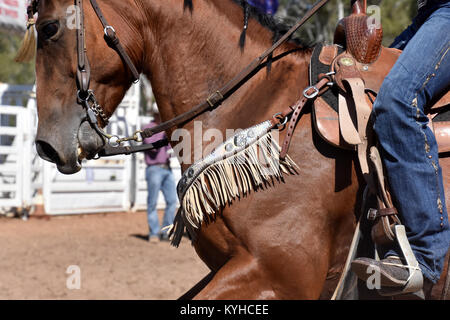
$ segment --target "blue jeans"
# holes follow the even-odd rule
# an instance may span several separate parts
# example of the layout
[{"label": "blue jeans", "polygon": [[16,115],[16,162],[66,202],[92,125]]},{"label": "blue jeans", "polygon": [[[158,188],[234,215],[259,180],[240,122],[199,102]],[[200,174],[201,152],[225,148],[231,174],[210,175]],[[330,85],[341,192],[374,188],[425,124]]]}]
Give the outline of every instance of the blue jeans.
[{"label": "blue jeans", "polygon": [[[439,165],[436,139],[428,126],[428,119],[423,110],[436,97],[448,90],[450,83],[450,3],[446,2],[422,10],[412,25],[394,42],[394,46],[404,47],[404,51],[384,81],[374,105],[375,130],[380,142],[389,182],[395,205],[406,228],[409,241],[425,277],[435,283],[439,278],[444,265],[444,260],[450,244],[450,232],[443,185],[442,171]],[[392,248],[385,255],[401,255],[399,248]]]},{"label": "blue jeans", "polygon": [[[176,187],[172,171],[155,165],[156,166],[147,166],[146,171],[146,176],[148,191],[147,206],[147,213],[149,229],[149,237],[161,235],[161,229],[172,224],[174,219],[177,201]],[[159,193],[161,190],[165,199],[166,205],[163,221],[161,226],[158,218],[157,209],[157,204]]]}]

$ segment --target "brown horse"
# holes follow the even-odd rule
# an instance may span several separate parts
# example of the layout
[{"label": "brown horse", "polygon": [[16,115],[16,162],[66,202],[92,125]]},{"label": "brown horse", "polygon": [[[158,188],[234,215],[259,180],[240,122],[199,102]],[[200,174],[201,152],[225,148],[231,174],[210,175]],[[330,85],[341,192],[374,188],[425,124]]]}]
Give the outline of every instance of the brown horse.
[{"label": "brown horse", "polygon": [[[358,172],[356,154],[331,147],[314,132],[310,116],[304,115],[295,132],[289,155],[299,165],[300,176],[287,176],[284,182],[263,191],[253,193],[221,211],[213,223],[203,224],[194,245],[196,252],[212,271],[183,298],[212,299],[314,299],[330,297],[341,273],[361,206],[360,201],[364,183]],[[167,120],[190,109],[233,77],[272,44],[276,30],[270,19],[251,17],[244,48],[238,47],[244,19],[240,1],[226,0],[163,0],[100,0],[100,5],[105,16],[113,25],[122,43],[138,69],[150,79],[162,119]],[[39,153],[45,159],[55,162],[62,173],[73,173],[81,169],[77,149],[96,149],[101,141],[95,131],[88,135],[78,135],[85,113],[76,100],[76,32],[67,27],[67,9],[74,0],[41,0],[38,7],[37,94],[39,125],[36,141]],[[294,103],[308,84],[308,65],[312,50],[290,41],[278,49],[274,56],[291,52],[281,59],[275,59],[270,72],[261,71],[237,91],[219,108],[198,118],[204,129],[215,128],[225,133],[226,129],[247,128],[268,119],[277,112]],[[102,37],[102,27],[91,6],[86,5],[84,9],[86,30],[86,48],[91,67],[91,88],[95,90],[98,101],[108,115],[112,114],[132,82],[131,74],[114,51],[106,45]],[[443,158],[440,162],[446,176],[450,170],[450,158]],[[193,147],[206,147],[211,141],[192,140]],[[446,179],[447,203],[450,203],[450,184]],[[190,121],[182,127],[192,132],[194,124]]]}]

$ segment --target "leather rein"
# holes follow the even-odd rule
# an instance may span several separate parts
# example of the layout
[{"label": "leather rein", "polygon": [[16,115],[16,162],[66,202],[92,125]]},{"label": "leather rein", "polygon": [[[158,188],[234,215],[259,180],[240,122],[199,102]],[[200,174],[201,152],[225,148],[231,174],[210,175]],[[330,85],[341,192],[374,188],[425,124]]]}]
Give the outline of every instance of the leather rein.
[{"label": "leather rein", "polygon": [[[77,101],[86,111],[86,119],[95,131],[102,136],[106,143],[98,153],[97,158],[123,154],[129,154],[159,148],[170,143],[166,138],[150,144],[122,146],[122,142],[141,142],[155,134],[190,121],[207,111],[213,111],[223,103],[226,99],[259,71],[264,62],[274,51],[291,38],[294,33],[322,7],[330,0],[320,0],[291,28],[276,42],[260,56],[254,60],[237,75],[204,101],[188,111],[157,126],[137,131],[131,136],[121,138],[117,136],[108,134],[100,127],[98,119],[106,126],[108,122],[108,117],[97,101],[93,90],[89,89],[90,81],[90,67],[86,52],[86,43],[84,21],[83,0],[74,0],[77,8],[77,56],[78,62],[76,82],[77,86]],[[118,39],[114,28],[108,24],[96,0],[90,0],[91,5],[102,24],[106,43],[117,52],[123,62],[131,72],[135,83],[139,81],[139,73]],[[314,98],[319,92],[318,85],[320,89],[330,81],[327,77],[321,84],[304,89],[303,96],[296,105],[290,107],[286,110],[273,116],[273,125],[279,127],[283,126],[287,123],[287,119],[292,113],[291,125],[298,120],[298,116],[306,102]],[[37,7],[39,0],[33,0],[27,10],[29,17],[37,13]]]}]

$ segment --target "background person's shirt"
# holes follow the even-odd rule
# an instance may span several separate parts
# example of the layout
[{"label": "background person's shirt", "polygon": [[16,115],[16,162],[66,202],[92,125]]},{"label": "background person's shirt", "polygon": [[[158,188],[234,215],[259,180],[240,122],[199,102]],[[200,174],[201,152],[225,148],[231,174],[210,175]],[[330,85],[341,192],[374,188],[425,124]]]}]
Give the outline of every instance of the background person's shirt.
[{"label": "background person's shirt", "polygon": [[[145,151],[145,162],[147,166],[163,164],[168,164],[170,157],[169,152],[171,148],[169,145],[153,150]],[[164,139],[166,136],[164,132],[156,133],[156,134],[149,138],[144,139],[145,144],[153,143],[160,140]],[[141,129],[152,128],[158,124],[153,121],[146,125]]]}]

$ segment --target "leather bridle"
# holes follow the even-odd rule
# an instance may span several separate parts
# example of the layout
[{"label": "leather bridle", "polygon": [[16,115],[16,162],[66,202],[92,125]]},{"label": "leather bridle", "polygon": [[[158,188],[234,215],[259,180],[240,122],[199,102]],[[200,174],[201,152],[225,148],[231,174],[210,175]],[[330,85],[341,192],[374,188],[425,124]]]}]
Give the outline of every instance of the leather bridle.
[{"label": "leather bridle", "polygon": [[[100,127],[98,117],[105,127],[109,123],[108,117],[97,101],[94,92],[90,87],[91,71],[89,61],[86,52],[86,42],[84,17],[83,0],[74,0],[76,11],[77,64],[76,78],[77,92],[77,102],[82,105],[86,112],[86,119],[97,133],[110,144],[114,145],[114,143],[118,145],[123,141],[136,140],[142,141],[142,139],[120,138],[108,134]],[[134,83],[139,82],[140,73],[125,50],[116,34],[114,27],[109,24],[105,18],[96,0],[90,0],[91,6],[99,19],[103,27],[104,38],[107,44],[118,53],[122,61],[131,72]],[[38,5],[40,0],[32,0],[27,9],[28,18],[32,19],[34,14],[38,12]]]},{"label": "leather bridle", "polygon": [[[205,112],[214,110],[226,99],[259,71],[268,57],[272,56],[274,51],[291,38],[294,33],[322,7],[330,0],[320,0],[284,35],[260,56],[253,61],[236,76],[211,95],[203,102],[188,111],[157,126],[137,131],[130,137],[121,138],[105,133],[99,125],[98,117],[106,127],[108,121],[108,117],[98,103],[95,97],[93,90],[89,89],[90,79],[90,67],[86,52],[86,46],[84,22],[83,0],[75,0],[75,4],[79,10],[77,10],[77,56],[78,62],[76,82],[77,86],[77,101],[86,109],[86,119],[90,124],[107,142],[98,153],[98,157],[102,157],[123,154],[128,154],[158,148],[168,144],[168,140],[164,139],[151,144],[140,145],[122,146],[122,142],[128,141],[141,142],[157,133],[164,131],[176,126],[189,122]],[[122,46],[112,26],[108,24],[96,0],[90,0],[92,7],[103,25],[105,38],[108,45],[116,51],[131,72],[135,82],[139,80],[139,73],[128,55]],[[297,109],[293,106],[273,117],[274,125],[285,124],[289,116]],[[27,12],[30,19],[36,13],[39,0],[32,0]]]},{"label": "leather bridle", "polygon": [[[84,17],[83,0],[75,0],[75,5],[77,9],[76,13],[77,43],[77,60],[78,60],[76,81],[77,87],[77,100],[79,104],[83,105],[87,113],[86,118],[92,127],[103,137],[109,142],[114,137],[104,132],[98,125],[98,119],[99,117],[105,126],[108,124],[108,117],[98,103],[93,90],[89,89],[90,83],[90,67],[86,51],[86,45],[84,21]],[[104,38],[107,44],[117,52],[123,62],[131,72],[133,77],[134,82],[139,81],[140,74],[127,53],[121,44],[119,39],[116,34],[115,30],[106,20],[96,0],[90,0],[91,5],[103,26]]]}]

